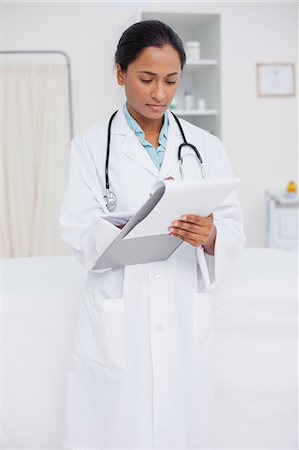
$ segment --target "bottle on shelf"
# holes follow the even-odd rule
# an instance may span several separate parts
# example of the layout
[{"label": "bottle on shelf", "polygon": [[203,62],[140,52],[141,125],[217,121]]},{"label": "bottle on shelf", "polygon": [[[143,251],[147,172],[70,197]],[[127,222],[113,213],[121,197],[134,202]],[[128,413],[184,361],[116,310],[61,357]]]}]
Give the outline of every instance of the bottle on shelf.
[{"label": "bottle on shelf", "polygon": [[290,194],[296,194],[297,192],[297,187],[295,182],[294,181],[290,181],[287,186],[287,193]]},{"label": "bottle on shelf", "polygon": [[204,98],[198,98],[197,103],[198,110],[205,110],[206,108],[206,99]]},{"label": "bottle on shelf", "polygon": [[193,97],[191,93],[192,92],[186,91],[184,92],[183,101],[183,106],[185,110],[191,110],[193,107]]},{"label": "bottle on shelf", "polygon": [[201,48],[200,43],[199,41],[189,41],[185,43],[185,48],[186,56],[187,60],[194,61],[195,61],[199,60],[201,56],[200,53]]}]

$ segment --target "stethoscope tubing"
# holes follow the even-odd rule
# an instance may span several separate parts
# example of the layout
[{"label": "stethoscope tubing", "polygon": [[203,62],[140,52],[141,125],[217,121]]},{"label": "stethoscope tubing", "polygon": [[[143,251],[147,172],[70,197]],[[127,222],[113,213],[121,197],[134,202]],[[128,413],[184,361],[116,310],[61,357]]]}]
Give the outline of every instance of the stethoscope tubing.
[{"label": "stethoscope tubing", "polygon": [[105,171],[105,180],[106,190],[110,191],[109,190],[110,188],[109,177],[109,163],[110,151],[111,131],[112,122],[114,118],[118,111],[117,109],[111,116],[109,120],[107,131],[107,145],[106,152]]},{"label": "stethoscope tubing", "polygon": [[182,126],[177,116],[171,111],[172,114],[178,126],[182,137],[184,142],[181,144],[180,145],[178,149],[178,160],[181,161],[182,161],[181,153],[182,149],[182,148],[187,146],[193,149],[201,164],[203,164],[203,161],[199,152],[195,146],[194,145],[187,142]]}]

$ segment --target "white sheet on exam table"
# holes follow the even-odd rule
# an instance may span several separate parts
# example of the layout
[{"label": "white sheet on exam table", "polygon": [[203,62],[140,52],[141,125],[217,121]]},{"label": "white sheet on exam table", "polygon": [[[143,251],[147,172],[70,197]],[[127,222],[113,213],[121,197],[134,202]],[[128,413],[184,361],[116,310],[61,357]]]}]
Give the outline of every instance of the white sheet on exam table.
[{"label": "white sheet on exam table", "polygon": [[[294,448],[297,444],[297,313],[297,254],[283,250],[265,249],[247,249],[233,277],[228,278],[215,295],[214,309],[216,326],[215,359],[217,399],[217,443],[219,448]],[[70,360],[75,315],[80,298],[80,288],[84,284],[85,270],[71,257],[50,257],[46,258],[25,258],[3,261],[3,390],[5,394],[2,403],[4,415],[2,444],[6,448],[60,448],[60,435],[62,427],[67,370]]]}]

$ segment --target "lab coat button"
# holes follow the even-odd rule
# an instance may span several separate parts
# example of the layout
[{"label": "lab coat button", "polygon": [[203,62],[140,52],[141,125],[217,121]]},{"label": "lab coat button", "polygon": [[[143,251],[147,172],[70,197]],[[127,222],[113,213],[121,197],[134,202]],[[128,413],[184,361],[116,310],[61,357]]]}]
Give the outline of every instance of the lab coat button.
[{"label": "lab coat button", "polygon": [[156,280],[159,281],[161,280],[161,275],[160,274],[156,274],[155,277]]},{"label": "lab coat button", "polygon": [[164,326],[161,324],[157,324],[155,328],[157,330],[155,331],[162,332],[164,330]]}]

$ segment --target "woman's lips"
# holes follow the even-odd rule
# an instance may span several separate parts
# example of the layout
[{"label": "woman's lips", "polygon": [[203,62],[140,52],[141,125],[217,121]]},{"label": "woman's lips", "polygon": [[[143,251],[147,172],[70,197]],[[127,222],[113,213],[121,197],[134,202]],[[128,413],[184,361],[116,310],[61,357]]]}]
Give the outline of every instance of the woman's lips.
[{"label": "woman's lips", "polygon": [[166,108],[166,105],[165,104],[161,105],[153,104],[147,104],[147,108],[148,106],[152,111],[156,112],[160,112]]}]

